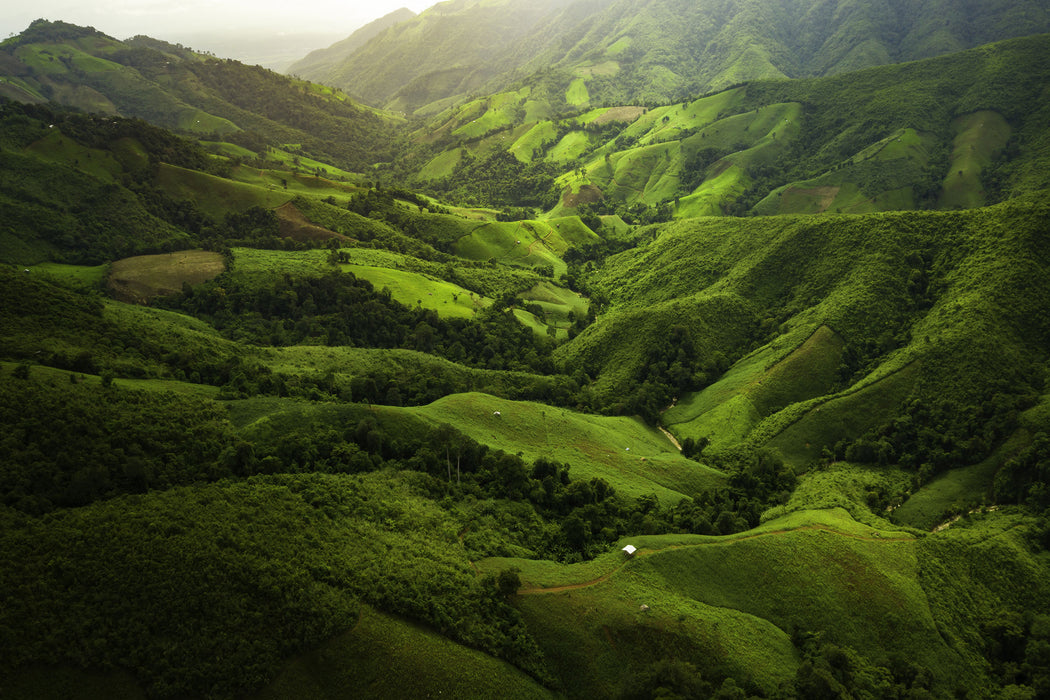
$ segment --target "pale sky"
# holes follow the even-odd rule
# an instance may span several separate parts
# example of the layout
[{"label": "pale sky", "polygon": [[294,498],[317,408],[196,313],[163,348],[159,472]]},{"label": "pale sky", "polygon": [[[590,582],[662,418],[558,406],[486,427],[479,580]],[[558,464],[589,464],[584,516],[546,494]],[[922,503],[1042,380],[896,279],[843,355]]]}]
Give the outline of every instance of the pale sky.
[{"label": "pale sky", "polygon": [[91,26],[119,40],[142,34],[178,43],[181,37],[205,33],[315,33],[348,35],[361,26],[404,6],[418,13],[436,4],[437,0],[311,0],[299,1],[279,0],[224,0],[220,2],[200,0],[4,0],[0,4],[0,39],[22,32],[34,19],[60,20],[83,26]]}]

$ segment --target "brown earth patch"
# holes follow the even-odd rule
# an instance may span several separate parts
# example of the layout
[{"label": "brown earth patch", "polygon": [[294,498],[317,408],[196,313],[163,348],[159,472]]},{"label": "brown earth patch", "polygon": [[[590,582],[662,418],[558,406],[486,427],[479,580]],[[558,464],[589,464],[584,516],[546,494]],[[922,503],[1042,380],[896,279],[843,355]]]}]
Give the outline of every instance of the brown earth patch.
[{"label": "brown earth patch", "polygon": [[225,265],[222,255],[218,253],[198,250],[156,255],[137,256],[114,262],[111,267],[107,284],[115,299],[130,303],[145,303],[151,298],[180,292],[184,283],[197,284],[210,280],[224,271]]},{"label": "brown earth patch", "polygon": [[804,198],[814,200],[818,208],[818,212],[824,212],[829,208],[839,193],[841,187],[835,186],[822,186],[809,188],[789,187],[784,191],[783,196],[787,198]]},{"label": "brown earth patch", "polygon": [[322,241],[332,239],[343,241],[354,241],[351,238],[314,224],[307,219],[293,203],[288,202],[274,210],[278,219],[279,235],[284,238],[289,238],[300,241]]},{"label": "brown earth patch", "polygon": [[624,106],[612,108],[592,121],[593,124],[599,125],[616,122],[632,123],[647,111],[645,108],[638,106]]},{"label": "brown earth patch", "polygon": [[604,198],[601,189],[594,185],[583,185],[578,193],[573,194],[571,188],[567,188],[562,198],[563,206],[573,208],[583,204],[589,204],[601,201]]},{"label": "brown earth patch", "polygon": [[731,161],[724,159],[722,159],[710,166],[710,174],[706,176],[708,179],[712,179],[720,175],[733,165]]}]

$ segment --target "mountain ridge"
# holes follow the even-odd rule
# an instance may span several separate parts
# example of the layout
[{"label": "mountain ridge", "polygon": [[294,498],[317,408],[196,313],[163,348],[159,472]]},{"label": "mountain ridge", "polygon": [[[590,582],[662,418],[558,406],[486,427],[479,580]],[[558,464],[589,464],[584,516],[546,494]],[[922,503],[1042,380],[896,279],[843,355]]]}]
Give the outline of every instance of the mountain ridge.
[{"label": "mountain ridge", "polygon": [[[407,23],[396,39],[403,55],[416,58],[394,71],[389,63],[398,61],[389,44],[375,43],[356,52],[341,65],[325,68],[324,78],[373,104],[392,106],[410,112],[432,102],[461,97],[480,88],[493,93],[544,71],[555,70],[559,89],[564,91],[572,80],[583,80],[594,97],[591,103],[667,102],[753,79],[812,77],[843,72],[869,66],[930,57],[1024,34],[1050,31],[1050,4],[1042,0],[961,3],[945,0],[917,8],[903,1],[877,7],[845,1],[801,0],[773,4],[739,0],[728,3],[648,0],[641,4],[624,0],[582,0],[571,3],[552,3],[523,38],[515,36],[525,25],[495,36],[501,44],[484,70],[463,56],[462,48],[470,46],[467,30],[481,39],[500,28],[484,22],[481,6],[456,5],[453,12],[442,16],[446,28],[440,36],[425,31],[426,13]],[[432,86],[422,92],[405,94],[413,83],[457,67],[462,79]],[[306,78],[322,77],[320,70],[302,73]],[[517,1],[500,3],[507,9],[517,8]],[[448,52],[449,45],[458,45],[461,52]]]},{"label": "mountain ridge", "polygon": [[[416,13],[406,8],[399,9],[369,23],[353,32],[350,36],[322,49],[318,49],[293,62],[282,72],[293,75],[323,71],[326,65],[347,59],[350,55],[387,29],[397,24],[417,17]],[[322,78],[315,78],[315,82],[328,82]]]}]

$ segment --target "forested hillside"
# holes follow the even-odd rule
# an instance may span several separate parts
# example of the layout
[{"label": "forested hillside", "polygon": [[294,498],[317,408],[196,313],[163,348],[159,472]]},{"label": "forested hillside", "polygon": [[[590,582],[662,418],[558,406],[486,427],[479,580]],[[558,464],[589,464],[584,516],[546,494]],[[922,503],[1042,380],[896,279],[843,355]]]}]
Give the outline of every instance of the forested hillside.
[{"label": "forested hillside", "polygon": [[[0,696],[114,698],[1041,698],[1050,694],[1050,209],[1047,35],[1027,36],[921,61],[805,80],[760,80],[688,99],[563,112],[547,91],[560,67],[513,91],[484,95],[412,121],[367,108],[332,90],[139,36],[124,43],[72,24],[39,22],[0,47],[0,462]],[[901,5],[727,5],[709,29],[756,52],[748,26],[816,52],[792,71],[837,72],[865,54],[910,56],[1042,26],[1041,6],[1017,2],[962,8],[947,25]],[[580,12],[582,3],[524,5],[455,1],[388,28],[356,56],[413,27],[448,27],[477,14],[533,37],[550,11]],[[696,3],[588,3],[601,18],[559,53],[581,60],[613,27],[662,28],[671,9],[697,25]],[[643,31],[620,45],[624,91],[656,65]]]},{"label": "forested hillside", "polygon": [[669,0],[620,0],[536,2],[502,0],[495,2],[445,2],[391,29],[351,53],[331,51],[325,63],[302,64],[290,72],[343,89],[371,104],[409,112],[441,109],[449,98],[461,99],[473,93],[503,91],[522,79],[558,108],[672,102],[751,80],[812,77],[937,56],[1004,39],[1050,31],[1050,8],[1044,0],[1001,0],[979,3],[944,0],[919,4],[901,1],[877,4],[807,0],[775,3],[746,0],[728,2]]},{"label": "forested hillside", "polygon": [[669,105],[589,109],[561,119],[550,115],[532,88],[476,99],[443,113],[415,132],[413,145],[395,165],[401,176],[440,196],[543,208],[553,214],[614,215],[633,224],[696,216],[847,213],[917,209],[955,209],[979,206],[1047,187],[1050,121],[1043,89],[1050,79],[1050,34],[1007,41],[942,58],[866,70],[835,77],[795,81],[762,81]]},{"label": "forested hillside", "polygon": [[256,154],[269,145],[291,144],[307,155],[356,172],[390,156],[390,131],[397,121],[351,101],[346,95],[233,61],[198,54],[181,47],[139,36],[123,43],[92,29],[38,19],[24,33],[0,43],[1,71],[7,77],[0,85],[0,96],[27,102],[51,101],[91,112],[144,119],[157,125],[213,139],[228,139]]}]

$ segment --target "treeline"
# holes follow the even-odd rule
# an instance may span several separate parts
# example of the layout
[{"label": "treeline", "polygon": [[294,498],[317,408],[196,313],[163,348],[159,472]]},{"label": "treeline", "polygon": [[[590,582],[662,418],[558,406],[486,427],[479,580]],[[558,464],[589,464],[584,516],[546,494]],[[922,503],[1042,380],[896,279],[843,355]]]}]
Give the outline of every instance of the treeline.
[{"label": "treeline", "polygon": [[399,126],[393,120],[383,119],[371,110],[356,104],[346,97],[324,96],[312,91],[309,85],[258,66],[248,66],[234,60],[209,59],[201,61],[188,61],[183,64],[202,84],[213,90],[226,102],[243,111],[237,113],[218,105],[208,105],[210,111],[264,135],[270,144],[301,143],[302,149],[318,159],[352,171],[368,171],[375,163],[389,160],[393,156],[392,145]]},{"label": "treeline", "polygon": [[[162,161],[211,173],[216,163],[196,144],[139,120],[81,114],[51,106],[18,104],[2,101],[0,141],[5,147],[0,153],[0,206],[5,226],[28,245],[45,244],[53,260],[81,264],[96,264],[137,254],[164,252],[203,244],[202,233],[217,226],[188,201],[176,201],[152,184],[153,167]],[[22,149],[46,137],[54,138],[58,129],[57,145],[61,147],[67,139],[86,151],[66,164],[39,159]],[[97,169],[110,170],[119,162],[120,171],[104,179],[91,174]],[[119,144],[126,141],[134,143],[136,156]]]},{"label": "treeline", "polygon": [[522,163],[508,151],[499,150],[484,157],[476,157],[467,153],[449,177],[420,185],[421,189],[447,200],[471,204],[481,204],[500,207],[527,207],[548,210],[556,205],[560,196],[560,191],[555,184],[556,169],[553,165],[540,161],[529,164]]},{"label": "treeline", "polygon": [[376,348],[403,348],[429,353],[471,366],[489,369],[531,371],[546,375],[555,371],[550,358],[550,344],[506,313],[482,313],[477,321],[441,318],[434,310],[411,309],[393,300],[388,291],[376,291],[369,281],[356,278],[352,273],[331,272],[317,278],[278,277],[255,286],[224,276],[164,301],[167,306],[204,318],[231,339],[261,345],[283,346],[303,343]]},{"label": "treeline", "polygon": [[124,493],[140,493],[242,474],[237,444],[222,408],[213,402],[171,394],[122,390],[96,383],[88,384],[72,372],[66,381],[42,381],[25,364],[0,380],[0,420],[5,426],[0,441],[0,503],[35,516],[58,508],[80,506]]},{"label": "treeline", "polygon": [[[955,401],[916,398],[908,401],[891,421],[859,438],[840,441],[826,452],[825,458],[884,466],[895,465],[915,472],[915,487],[925,484],[935,475],[959,465],[977,463],[989,456],[1000,443],[1018,427],[1018,413],[1034,404],[1036,397],[1020,387],[1015,392],[997,392],[981,404],[961,404]],[[1045,445],[1037,441],[1032,450],[1015,458],[1014,465],[997,480],[996,497],[1002,502],[1024,502],[1034,481],[1044,481],[1050,475],[1019,467],[1028,462],[1035,466],[1042,459]],[[1050,505],[1050,498],[1036,498],[1044,505]]]},{"label": "treeline", "polygon": [[[531,462],[480,443],[448,425],[434,426],[409,417],[380,418],[363,407],[342,407],[321,419],[295,413],[273,417],[267,431],[242,435],[251,448],[244,466],[249,473],[301,472],[354,473],[385,470],[406,470],[426,475],[419,485],[467,526],[463,541],[474,558],[517,555],[576,562],[605,552],[620,538],[629,534],[693,533],[713,535],[737,533],[758,525],[762,511],[787,501],[797,478],[775,453],[764,451],[743,453],[729,466],[733,471],[726,488],[697,494],[674,505],[662,505],[654,496],[626,497],[602,479],[573,480],[570,465],[541,458]],[[285,424],[297,430],[273,430]]]}]

